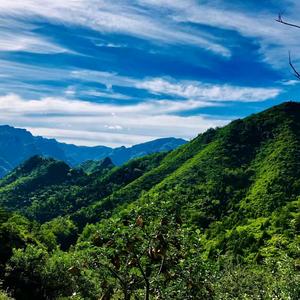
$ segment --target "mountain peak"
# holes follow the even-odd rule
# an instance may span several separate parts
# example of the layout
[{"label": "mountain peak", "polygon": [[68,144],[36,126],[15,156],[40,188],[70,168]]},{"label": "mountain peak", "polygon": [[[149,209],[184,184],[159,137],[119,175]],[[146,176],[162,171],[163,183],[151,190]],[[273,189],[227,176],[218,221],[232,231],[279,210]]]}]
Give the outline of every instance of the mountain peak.
[{"label": "mountain peak", "polygon": [[106,168],[107,167],[113,165],[113,163],[111,159],[112,158],[107,157],[105,158],[101,161],[100,160],[100,164],[101,166]]},{"label": "mountain peak", "polygon": [[253,121],[266,122],[267,119],[270,127],[271,123],[272,123],[274,127],[280,126],[282,123],[292,118],[296,123],[300,118],[300,102],[289,101],[288,102],[284,102],[280,104],[267,109],[259,113],[253,114],[249,116],[242,120],[236,120],[232,122],[234,123],[240,121],[244,122]]},{"label": "mountain peak", "polygon": [[57,171],[61,174],[57,174],[57,178],[63,174],[67,174],[69,172],[70,168],[65,162],[48,157],[43,157],[39,155],[33,155],[35,156],[31,157],[21,164],[16,170],[19,173],[30,173],[36,170],[43,168],[48,172],[50,169],[52,173],[53,172]]},{"label": "mountain peak", "polygon": [[273,108],[279,107],[286,108],[284,107],[300,108],[300,103],[296,101],[294,101],[290,100],[292,101],[287,101],[282,103],[278,105],[273,107]]},{"label": "mountain peak", "polygon": [[30,172],[34,169],[44,164],[50,160],[51,159],[47,159],[39,155],[34,155],[24,162],[18,169],[22,169],[26,172]]},{"label": "mountain peak", "polygon": [[288,101],[272,107],[261,113],[275,113],[282,112],[290,114],[300,113],[300,103],[298,102],[292,101]]},{"label": "mountain peak", "polygon": [[82,163],[79,167],[82,170],[88,174],[96,174],[103,173],[104,171],[112,169],[115,166],[112,161],[111,158],[107,157],[106,158],[96,161],[98,160],[89,160]]}]

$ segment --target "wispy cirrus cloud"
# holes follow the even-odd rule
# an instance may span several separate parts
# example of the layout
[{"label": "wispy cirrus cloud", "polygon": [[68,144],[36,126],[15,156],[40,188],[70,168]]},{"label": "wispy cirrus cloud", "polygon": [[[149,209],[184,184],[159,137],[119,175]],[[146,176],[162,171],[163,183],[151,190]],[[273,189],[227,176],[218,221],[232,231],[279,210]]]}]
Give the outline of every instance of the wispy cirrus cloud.
[{"label": "wispy cirrus cloud", "polygon": [[[57,80],[60,82],[71,83],[64,91],[59,85],[58,90],[62,96],[64,94],[73,97],[80,95],[92,96],[100,98],[109,98],[117,100],[130,100],[133,96],[116,92],[112,89],[119,87],[132,88],[138,90],[145,90],[150,94],[143,100],[148,101],[151,94],[156,95],[161,95],[163,98],[170,97],[180,100],[181,99],[196,100],[204,102],[217,101],[228,101],[257,102],[276,97],[282,92],[282,88],[264,87],[265,88],[258,87],[236,86],[228,84],[216,84],[198,81],[188,80],[180,80],[170,77],[155,77],[137,78],[121,75],[115,72],[97,71],[82,69],[66,68],[62,69],[58,68],[51,68],[32,66],[20,63],[10,63],[0,60],[1,69],[0,74],[2,78],[2,83],[0,80],[0,92],[2,87],[7,87],[6,79],[14,78],[14,81],[19,81],[29,80],[34,85],[36,81],[37,94],[39,91],[39,86],[42,78],[49,80]],[[105,86],[105,89],[97,89],[89,88],[89,84],[95,84]],[[25,78],[23,74],[28,74]],[[80,86],[77,90],[77,85]]]},{"label": "wispy cirrus cloud", "polygon": [[164,7],[169,10],[169,14],[175,22],[182,25],[188,23],[204,25],[226,30],[232,30],[245,37],[252,38],[256,38],[255,42],[260,45],[260,51],[265,61],[273,66],[277,68],[286,65],[286,57],[287,51],[292,49],[295,53],[299,53],[300,49],[298,41],[300,37],[300,30],[294,30],[287,26],[284,26],[275,22],[277,15],[283,11],[287,14],[284,16],[294,23],[299,23],[300,4],[298,0],[282,1],[278,6],[278,10],[271,9],[271,4],[263,10],[259,11],[260,5],[258,4],[251,9],[241,9],[241,5],[231,6],[225,1],[213,1],[201,2],[194,0],[187,0],[183,1],[179,0],[139,0],[140,4],[152,6],[160,9]]},{"label": "wispy cirrus cloud", "polygon": [[20,51],[24,51],[32,53],[43,54],[49,54],[66,53],[71,51],[53,43],[40,36],[29,34],[20,35],[13,32],[8,32],[0,31],[0,51],[15,52]]},{"label": "wispy cirrus cloud", "polygon": [[177,82],[173,81],[169,81],[163,78],[154,78],[137,83],[137,87],[146,89],[154,93],[171,95],[188,99],[198,99],[204,101],[231,101],[254,102],[264,101],[265,100],[274,98],[280,94],[281,89],[277,88],[265,88],[249,87],[214,84],[202,83],[203,82],[183,81]]},{"label": "wispy cirrus cloud", "polygon": [[0,13],[0,51],[7,52],[16,52],[21,51],[38,54],[40,54],[75,53],[70,50],[58,44],[47,37],[34,32],[38,27],[21,20],[16,20],[12,18],[6,18],[5,16],[1,16],[1,10]]},{"label": "wispy cirrus cloud", "polygon": [[17,1],[2,0],[0,3],[0,16],[4,17],[37,19],[38,20],[45,19],[52,22],[63,24],[73,24],[88,27],[99,32],[110,33],[121,33],[168,44],[188,44],[203,48],[221,55],[227,57],[231,55],[230,50],[225,47],[216,41],[213,35],[207,33],[195,32],[190,28],[175,27],[174,22],[169,23],[166,17],[163,22],[160,17],[155,18],[149,11],[142,7],[135,6],[131,1],[115,1],[115,2],[100,0],[70,0],[62,1],[56,0],[39,2],[34,0],[15,0]]},{"label": "wispy cirrus cloud", "polygon": [[279,88],[267,88],[236,86],[225,84],[213,84],[194,81],[182,80],[176,80],[173,78],[142,78],[138,79],[122,76],[115,73],[81,70],[71,71],[71,75],[81,80],[98,82],[106,85],[132,87],[139,89],[144,89],[151,93],[172,96],[189,99],[198,99],[204,101],[239,101],[252,102],[263,101],[267,99],[271,99],[279,95],[283,91]]}]

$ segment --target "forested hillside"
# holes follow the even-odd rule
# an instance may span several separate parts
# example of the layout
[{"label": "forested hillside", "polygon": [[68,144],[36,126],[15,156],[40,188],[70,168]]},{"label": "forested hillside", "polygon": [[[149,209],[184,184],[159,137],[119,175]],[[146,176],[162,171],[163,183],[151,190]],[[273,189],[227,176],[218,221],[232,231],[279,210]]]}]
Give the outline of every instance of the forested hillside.
[{"label": "forested hillside", "polygon": [[135,180],[146,172],[157,166],[166,153],[158,153],[138,159],[132,161],[120,167],[115,167],[109,158],[103,160],[93,172],[84,172],[82,168],[76,169],[70,168],[66,163],[49,158],[45,158],[37,156],[32,157],[0,181],[0,205],[8,211],[17,211],[31,219],[43,222],[48,221],[58,216],[63,216],[75,212],[81,208],[89,205],[108,195]]},{"label": "forested hillside", "polygon": [[300,249],[300,103],[288,102],[242,120],[236,120],[224,128],[210,129],[185,145],[168,153],[155,154],[131,161],[121,167],[114,167],[110,159],[97,164],[90,162],[74,170],[63,162],[37,156],[31,158],[0,181],[0,277],[3,289],[16,299],[218,299],[300,299]]}]

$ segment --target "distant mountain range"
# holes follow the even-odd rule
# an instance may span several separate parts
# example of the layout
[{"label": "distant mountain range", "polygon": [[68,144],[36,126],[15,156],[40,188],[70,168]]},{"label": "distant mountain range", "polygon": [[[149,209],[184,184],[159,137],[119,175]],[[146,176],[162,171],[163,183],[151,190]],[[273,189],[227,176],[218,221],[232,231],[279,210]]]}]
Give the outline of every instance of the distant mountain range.
[{"label": "distant mountain range", "polygon": [[61,143],[53,139],[49,139],[38,136],[39,137],[33,136],[28,130],[16,128],[6,125],[0,126],[0,177],[4,176],[11,170],[27,159],[35,155],[39,155],[53,158],[64,161],[71,166],[76,166],[88,160],[100,160],[106,157],[109,157],[115,165],[121,165],[133,158],[141,157],[153,153],[172,150],[186,143],[186,141],[182,139],[172,138],[164,138],[136,145],[129,148],[124,147],[116,148],[112,148],[104,146],[97,146],[93,147],[83,146],[78,146],[70,144]]}]

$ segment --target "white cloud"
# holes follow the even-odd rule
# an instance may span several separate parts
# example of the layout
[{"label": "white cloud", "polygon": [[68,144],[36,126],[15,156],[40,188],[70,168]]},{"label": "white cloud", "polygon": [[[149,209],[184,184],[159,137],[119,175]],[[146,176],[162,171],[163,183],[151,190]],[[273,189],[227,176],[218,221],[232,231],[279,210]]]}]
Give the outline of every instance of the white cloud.
[{"label": "white cloud", "polygon": [[124,128],[122,126],[118,125],[105,125],[104,127],[108,129],[115,130],[121,130]]},{"label": "white cloud", "polygon": [[[271,88],[267,87],[263,88],[242,86],[234,86],[227,84],[217,84],[205,83],[197,81],[177,80],[171,77],[159,78],[144,78],[139,79],[120,75],[116,73],[76,69],[45,68],[41,67],[18,63],[13,63],[0,60],[0,74],[1,78],[0,87],[0,92],[9,90],[11,91],[35,89],[38,95],[42,91],[53,94],[55,87],[46,86],[40,88],[40,83],[36,86],[33,84],[29,85],[23,82],[24,78],[33,82],[39,82],[41,78],[47,78],[47,80],[56,80],[64,82],[72,81],[72,85],[62,91],[57,87],[57,95],[60,92],[72,98],[78,96],[92,96],[101,99],[108,98],[118,100],[131,100],[130,95],[115,92],[113,87],[126,87],[146,90],[150,93],[160,95],[164,98],[170,97],[181,98],[197,101],[193,104],[198,106],[211,101],[234,101],[255,102],[273,98],[279,95],[283,91],[279,88]],[[104,90],[85,87],[86,83],[94,83],[108,87]],[[11,81],[13,77],[13,86]]]},{"label": "white cloud", "polygon": [[37,0],[0,0],[0,15],[10,18],[26,18],[30,19],[37,18],[50,20],[52,22],[67,24],[73,24],[91,28],[100,32],[119,33],[124,33],[142,38],[169,44],[187,44],[196,46],[226,57],[231,55],[231,51],[216,41],[213,35],[205,34],[200,31],[195,31],[190,28],[179,27],[167,17],[155,16],[145,9],[132,5],[132,1],[122,1],[118,0],[114,1],[94,0],[45,0],[41,2]]},{"label": "white cloud", "polygon": [[130,145],[136,143],[143,142],[160,137],[173,136],[185,138],[191,138],[210,127],[220,126],[225,124],[229,120],[219,119],[213,119],[203,116],[194,116],[186,117],[167,114],[171,111],[178,109],[176,102],[166,101],[159,104],[152,102],[135,105],[125,105],[121,106],[104,104],[100,104],[76,100],[70,100],[63,98],[44,98],[40,100],[24,100],[20,96],[13,94],[4,96],[0,97],[0,105],[1,109],[0,122],[3,124],[8,124],[31,129],[35,134],[44,135],[50,137],[55,137],[62,141],[93,145],[101,144],[112,145]]},{"label": "white cloud", "polygon": [[52,54],[53,53],[65,53],[70,51],[51,42],[40,36],[27,33],[28,34],[20,34],[13,32],[6,32],[0,29],[0,51],[8,51],[12,52],[19,51],[24,51],[32,53]]},{"label": "white cloud", "polygon": [[[87,27],[105,33],[121,33],[168,44],[193,45],[226,57],[231,57],[230,46],[226,46],[226,37],[217,37],[202,29],[191,27],[189,23],[204,25],[235,31],[259,44],[263,59],[275,67],[281,67],[286,64],[287,50],[290,49],[297,54],[300,50],[298,41],[300,37],[300,30],[284,26],[275,22],[276,15],[272,13],[242,10],[237,4],[236,9],[225,8],[224,1],[203,2],[192,0],[119,0],[112,1],[106,0],[46,0],[42,1],[36,0],[0,0],[0,17],[5,24],[12,22],[11,28],[15,28],[16,32],[20,30],[20,26],[15,24],[17,19],[30,22],[34,20],[47,20],[51,22],[69,25],[77,25]],[[33,39],[29,36],[19,37],[15,47],[24,47],[36,51],[42,51],[44,45],[51,41]],[[281,5],[287,10],[287,18],[297,21],[300,10],[299,1],[291,0],[288,5],[284,0]],[[7,48],[11,45],[13,50],[13,37],[8,43],[2,42],[3,48]],[[122,45],[111,43],[99,43],[108,47],[118,47]],[[60,51],[59,46],[51,45],[52,51]]]},{"label": "white cloud", "polygon": [[[65,70],[61,72],[53,69],[53,77],[57,72],[62,79],[69,78],[85,81],[93,81],[112,86],[109,90],[99,94],[89,91],[85,91],[101,97],[114,96],[113,86],[117,85],[142,89],[146,89],[149,93],[175,97],[179,100],[163,99],[158,100],[150,99],[144,99],[142,103],[122,105],[103,103],[97,103],[73,99],[77,94],[75,86],[71,86],[65,91],[68,98],[60,97],[43,97],[39,99],[26,100],[16,94],[9,94],[5,96],[0,96],[0,105],[1,109],[0,122],[6,124],[29,128],[36,134],[44,135],[48,137],[55,137],[63,141],[91,145],[104,144],[113,146],[127,145],[144,142],[150,139],[169,136],[175,136],[189,139],[208,128],[223,125],[229,121],[217,117],[213,119],[203,116],[191,116],[187,117],[176,115],[181,112],[207,107],[224,105],[224,101],[245,101],[250,102],[261,101],[275,97],[280,93],[280,89],[264,88],[238,87],[227,85],[206,84],[193,81],[176,81],[171,78],[154,78],[138,79],[121,76],[115,73],[97,72],[91,72],[84,70]],[[33,68],[29,75],[35,77],[44,73],[43,69]],[[15,70],[23,70],[24,66],[14,65]],[[116,94],[116,98],[123,99],[123,94]]]},{"label": "white cloud", "polygon": [[1,10],[0,12],[0,51],[12,52],[21,51],[40,54],[73,53],[72,51],[61,46],[56,43],[49,38],[45,36],[40,35],[34,32],[37,28],[37,26],[32,25],[24,21],[6,17],[1,15]]},{"label": "white cloud", "polygon": [[209,128],[223,125],[229,121],[218,117],[210,118],[201,115],[191,116],[183,116],[175,115],[180,112],[205,107],[225,105],[219,101],[235,100],[248,101],[262,101],[276,96],[279,90],[255,88],[242,88],[227,86],[220,86],[197,83],[185,82],[172,83],[163,79],[151,79],[140,81],[128,78],[123,78],[115,74],[111,76],[119,83],[130,84],[147,89],[151,92],[172,95],[185,98],[180,100],[149,100],[141,103],[129,105],[121,105],[102,103],[96,103],[60,97],[44,97],[38,100],[26,100],[15,94],[9,94],[5,96],[0,96],[0,104],[1,110],[0,123],[28,128],[36,134],[54,137],[66,142],[93,145],[104,144],[113,146],[128,145],[143,142],[156,138],[170,136],[180,137],[188,139]]},{"label": "white cloud", "polygon": [[127,45],[123,44],[109,43],[99,42],[94,44],[99,47],[114,48],[124,48],[128,47]]},{"label": "white cloud", "polygon": [[300,82],[297,78],[297,80],[286,80],[279,82],[283,85],[288,86],[294,86],[300,84]]},{"label": "white cloud", "polygon": [[81,94],[84,96],[91,96],[99,98],[105,98],[119,100],[129,100],[132,98],[123,94],[117,93],[116,93],[112,91],[106,91],[104,92],[96,90],[82,90],[84,91],[80,91],[80,95]]},{"label": "white cloud", "polygon": [[157,138],[157,136],[149,135],[136,135],[120,133],[115,133],[101,132],[101,128],[99,131],[74,129],[51,128],[43,127],[25,127],[34,135],[36,135],[50,138],[54,138],[62,142],[80,145],[87,145],[91,146],[106,145],[112,147],[129,146],[141,143],[152,140]]},{"label": "white cloud", "polygon": [[274,88],[241,87],[226,85],[205,84],[200,82],[191,82],[187,81],[173,82],[160,78],[154,78],[137,83],[136,87],[146,89],[154,93],[172,95],[189,99],[198,99],[204,101],[236,101],[255,102],[273,98],[279,95],[281,91],[280,89]]},{"label": "white cloud", "polygon": [[192,99],[204,102],[213,101],[236,101],[253,102],[262,101],[276,97],[281,93],[281,89],[277,88],[263,88],[253,87],[235,86],[223,84],[213,84],[198,82],[199,81],[176,80],[173,78],[152,78],[138,79],[122,76],[115,73],[81,70],[71,71],[71,76],[84,81],[97,82],[107,85],[126,87],[133,87],[139,89],[144,89],[151,93],[165,95],[174,96],[191,100]]},{"label": "white cloud", "polygon": [[57,80],[61,80],[61,81],[65,79],[70,78],[70,73],[71,71],[67,68],[52,68],[22,63],[7,61],[3,59],[0,59],[0,76],[4,78],[16,80],[21,80],[40,81],[41,79],[52,80],[52,81]]},{"label": "white cloud", "polygon": [[[208,1],[204,2],[192,0],[138,0],[139,3],[160,9],[164,8],[169,10],[169,14],[173,19],[175,23],[184,25],[187,21],[197,24],[205,25],[228,30],[233,30],[245,37],[252,38],[254,42],[260,45],[260,51],[263,57],[264,61],[276,68],[288,67],[287,62],[287,55],[289,49],[295,53],[299,53],[300,49],[299,39],[300,37],[300,30],[279,24],[274,19],[278,16],[272,12],[262,12],[254,9],[250,10],[242,10],[240,6],[236,5],[234,10],[233,5],[230,8],[226,7],[226,1]],[[280,3],[286,14],[285,18],[294,23],[299,23],[300,4],[298,0],[291,0],[289,1],[282,1]],[[258,0],[257,5],[259,9],[260,4]]]}]

